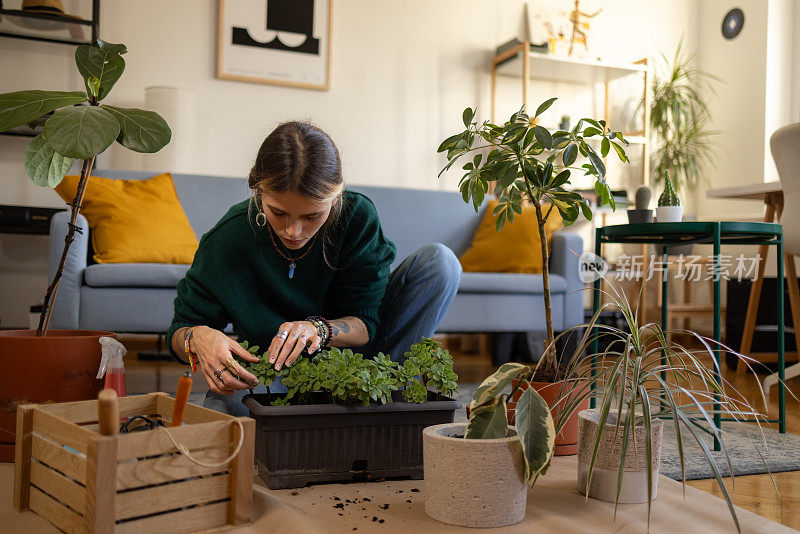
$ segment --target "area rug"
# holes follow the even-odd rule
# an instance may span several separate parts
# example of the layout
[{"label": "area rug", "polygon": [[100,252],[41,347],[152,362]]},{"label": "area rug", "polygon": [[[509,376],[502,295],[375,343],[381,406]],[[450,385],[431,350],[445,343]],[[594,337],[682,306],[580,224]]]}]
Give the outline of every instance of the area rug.
[{"label": "area rug", "polygon": [[[763,436],[756,425],[723,422],[724,438],[734,476],[756,474],[773,473],[800,470],[800,435],[790,434],[781,434],[765,427]],[[689,432],[682,427],[686,480],[714,478],[714,472],[700,447]],[[665,420],[660,469],[660,473],[676,481],[681,481],[681,469],[675,430],[671,420]],[[713,438],[703,432],[703,439],[711,453],[722,476],[730,476],[731,471],[722,451],[717,452],[713,451]],[[473,383],[459,385],[458,399],[464,406],[468,405],[478,385]],[[466,414],[463,408],[455,414],[455,422],[466,422]]]},{"label": "area rug", "polygon": [[[730,476],[731,470],[735,476],[800,470],[800,436],[793,434],[781,434],[765,427],[762,434],[756,425],[723,422],[723,438],[730,461],[730,467],[722,451],[713,452],[713,437],[703,432],[703,440],[709,449],[722,476]],[[692,436],[682,427],[686,480],[714,478],[714,472],[701,448]],[[669,420],[665,420],[660,469],[660,473],[676,481],[681,481],[681,471],[677,440],[673,423]]]}]

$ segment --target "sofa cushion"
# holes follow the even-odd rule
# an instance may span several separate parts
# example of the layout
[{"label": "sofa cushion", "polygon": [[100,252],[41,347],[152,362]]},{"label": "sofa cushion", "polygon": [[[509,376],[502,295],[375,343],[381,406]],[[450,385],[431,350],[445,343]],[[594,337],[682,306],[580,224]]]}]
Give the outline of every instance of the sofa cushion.
[{"label": "sofa cushion", "polygon": [[175,288],[179,280],[183,278],[188,270],[189,265],[152,263],[141,264],[135,263],[119,263],[115,264],[94,264],[87,267],[85,271],[85,284],[94,287],[156,287]]},{"label": "sofa cushion", "polygon": [[[163,173],[144,180],[111,179],[93,175],[88,182],[83,200],[82,212],[89,223],[91,240],[94,251],[94,261],[98,263],[166,263],[181,264],[190,263],[198,246],[198,240],[179,201],[171,174]],[[73,202],[81,176],[66,175],[55,191],[67,202]]]},{"label": "sofa cushion", "polygon": [[[458,293],[482,293],[543,294],[543,283],[541,275],[514,273],[482,273],[464,272],[458,288]],[[551,293],[564,293],[566,289],[566,282],[563,276],[550,274],[550,285]]]}]

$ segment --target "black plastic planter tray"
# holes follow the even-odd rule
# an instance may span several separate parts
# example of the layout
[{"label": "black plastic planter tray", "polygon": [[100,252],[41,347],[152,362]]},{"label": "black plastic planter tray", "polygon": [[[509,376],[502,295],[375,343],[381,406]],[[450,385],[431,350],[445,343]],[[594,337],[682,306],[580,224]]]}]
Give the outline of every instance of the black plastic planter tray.
[{"label": "black plastic planter tray", "polygon": [[395,402],[380,405],[352,406],[324,403],[324,395],[315,393],[321,404],[270,407],[270,402],[279,396],[268,394],[249,394],[242,399],[256,422],[255,458],[259,475],[270,489],[281,489],[302,487],[310,483],[388,478],[423,479],[422,430],[427,426],[452,422],[456,410],[461,408],[461,402],[430,392],[427,402],[421,404],[402,402],[402,397],[398,392]]}]

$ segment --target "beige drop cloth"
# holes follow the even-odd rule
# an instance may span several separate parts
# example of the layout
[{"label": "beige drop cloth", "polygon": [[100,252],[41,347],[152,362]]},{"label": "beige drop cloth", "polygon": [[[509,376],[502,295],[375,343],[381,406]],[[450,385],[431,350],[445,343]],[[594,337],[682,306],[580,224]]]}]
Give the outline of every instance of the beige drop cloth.
[{"label": "beige drop cloth", "polygon": [[[405,534],[490,532],[498,534],[544,532],[573,533],[642,533],[646,532],[646,505],[620,505],[616,525],[612,525],[613,504],[591,499],[587,501],[576,490],[577,457],[557,457],[547,476],[541,479],[529,494],[526,518],[522,523],[501,529],[468,529],[443,524],[429,518],[424,511],[424,481],[401,481],[343,484],[326,484],[294,490],[269,491],[260,482],[254,486],[253,525],[226,532],[247,533],[312,534],[319,533],[354,533]],[[662,476],[659,480],[659,494],[652,507],[651,533],[705,534],[736,532],[724,501],[687,485],[685,501],[680,483]],[[57,531],[52,525],[30,511],[18,515],[12,507],[13,465],[0,463],[0,532],[42,534]],[[798,532],[744,510],[736,508],[743,532],[773,534]]]}]

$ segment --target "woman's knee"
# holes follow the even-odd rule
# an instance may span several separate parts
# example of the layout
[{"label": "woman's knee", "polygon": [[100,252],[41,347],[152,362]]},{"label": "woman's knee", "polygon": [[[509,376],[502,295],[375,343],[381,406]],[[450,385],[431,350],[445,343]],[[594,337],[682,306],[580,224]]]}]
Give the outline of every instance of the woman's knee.
[{"label": "woman's knee", "polygon": [[428,273],[436,273],[441,280],[442,284],[445,288],[451,287],[456,290],[462,274],[461,264],[456,256],[450,248],[440,243],[433,243],[424,246],[417,251],[417,253],[423,261],[421,262]]}]

